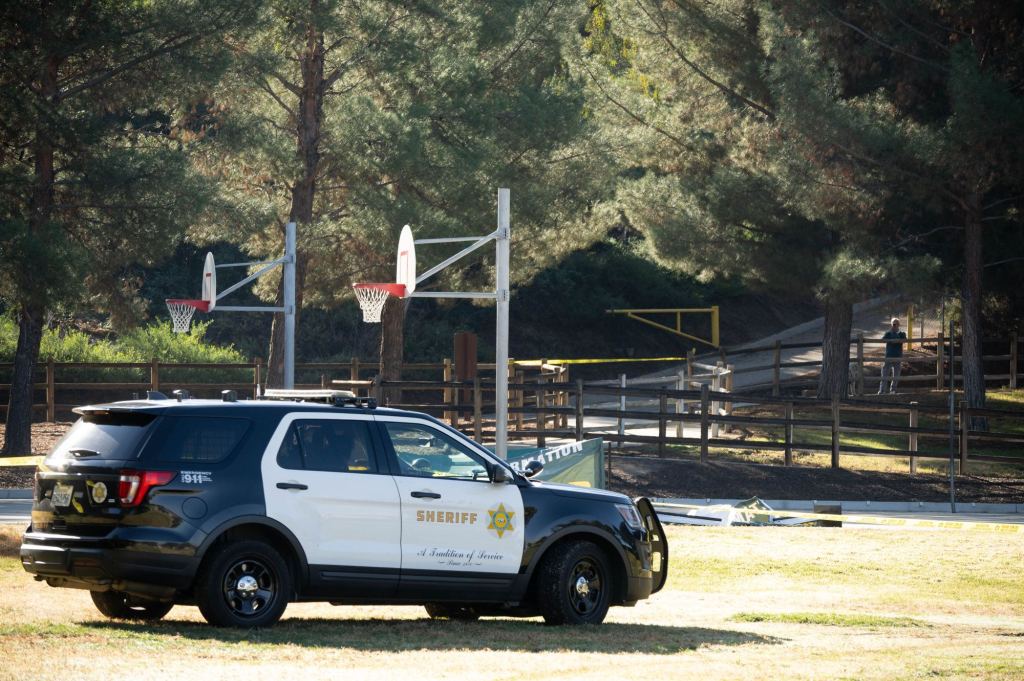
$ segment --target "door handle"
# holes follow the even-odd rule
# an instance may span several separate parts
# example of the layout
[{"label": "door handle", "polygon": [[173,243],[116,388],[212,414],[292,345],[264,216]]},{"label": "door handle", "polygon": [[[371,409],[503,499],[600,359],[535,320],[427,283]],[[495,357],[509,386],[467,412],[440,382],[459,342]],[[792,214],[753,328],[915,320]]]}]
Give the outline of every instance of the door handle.
[{"label": "door handle", "polygon": [[284,489],[307,490],[308,488],[307,484],[284,482],[279,482],[276,486],[280,489]]},{"label": "door handle", "polygon": [[442,494],[432,492],[418,491],[414,491],[409,494],[414,498],[421,498],[440,499]]}]

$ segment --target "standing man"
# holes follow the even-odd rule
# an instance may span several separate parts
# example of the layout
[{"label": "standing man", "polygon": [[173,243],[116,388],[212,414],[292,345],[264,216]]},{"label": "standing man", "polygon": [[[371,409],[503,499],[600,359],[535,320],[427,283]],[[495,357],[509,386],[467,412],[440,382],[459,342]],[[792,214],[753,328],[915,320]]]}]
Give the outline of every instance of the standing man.
[{"label": "standing man", "polygon": [[[906,333],[900,330],[900,322],[898,318],[891,318],[891,329],[883,335],[883,339],[889,341],[896,341],[886,343],[884,363],[882,367],[881,378],[878,393],[880,395],[886,392],[892,394],[896,393],[898,380],[900,376],[903,351],[903,341],[907,338]],[[887,378],[891,376],[889,380],[889,391],[885,389]]]}]

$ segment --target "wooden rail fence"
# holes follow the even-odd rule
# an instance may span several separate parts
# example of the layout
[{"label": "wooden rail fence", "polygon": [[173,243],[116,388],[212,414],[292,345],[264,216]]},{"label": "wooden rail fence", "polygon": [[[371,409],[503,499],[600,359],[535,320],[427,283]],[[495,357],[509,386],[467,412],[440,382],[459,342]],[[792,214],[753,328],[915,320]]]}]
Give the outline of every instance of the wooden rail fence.
[{"label": "wooden rail fence", "polygon": [[[548,438],[582,439],[599,436],[609,442],[656,447],[659,456],[668,456],[670,446],[696,447],[700,462],[708,461],[712,449],[783,452],[784,465],[793,465],[793,452],[821,452],[830,454],[832,467],[840,468],[840,455],[910,457],[911,472],[916,472],[919,459],[948,459],[950,441],[960,473],[967,472],[969,461],[1024,465],[1024,456],[972,453],[979,441],[1024,452],[1024,433],[976,430],[969,427],[979,417],[1024,421],[1024,411],[973,408],[960,400],[951,423],[947,407],[915,403],[903,405],[861,399],[829,400],[801,397],[749,396],[713,390],[705,383],[698,390],[586,384],[579,380],[558,386],[571,398],[566,405],[545,404],[546,383],[509,383],[510,392],[527,396],[510,403],[510,439],[535,439],[538,447],[544,447]],[[484,408],[493,404],[484,397],[494,393],[494,383],[477,380],[470,382],[374,381],[369,392],[398,388],[404,393],[426,391],[470,391],[472,400],[433,404],[392,404],[400,408],[416,408],[441,417],[481,441],[489,427],[493,431],[493,419]],[[844,436],[859,434],[906,436],[905,447],[891,449],[844,443]],[[588,419],[630,420],[656,424],[657,432],[651,435],[619,430],[613,423],[598,426],[586,424]],[[722,436],[726,426],[778,430],[780,437],[772,440]],[[714,409],[714,403],[775,408],[777,415],[735,414],[731,409]],[[655,411],[620,408],[621,399],[643,398],[658,405]],[[828,443],[800,441],[793,435],[796,430],[828,432]],[[587,405],[587,396],[610,396],[616,407]],[[904,423],[878,423],[864,420],[863,415],[896,417]],[[699,437],[685,436],[683,425],[698,427]],[[693,411],[677,409],[679,401],[697,405]],[[926,450],[921,445],[927,441],[934,445]]]}]

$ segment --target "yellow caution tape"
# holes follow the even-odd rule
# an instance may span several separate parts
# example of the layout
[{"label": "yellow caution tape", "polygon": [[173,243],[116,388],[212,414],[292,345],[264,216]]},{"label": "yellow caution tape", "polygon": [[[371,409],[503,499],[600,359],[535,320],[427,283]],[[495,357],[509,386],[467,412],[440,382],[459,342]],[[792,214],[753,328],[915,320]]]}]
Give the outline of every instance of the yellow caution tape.
[{"label": "yellow caution tape", "polygon": [[726,505],[704,506],[656,502],[656,507],[708,510],[720,511],[729,510],[750,514],[847,522],[851,523],[896,526],[907,526],[942,529],[975,530],[1007,533],[1024,532],[1024,524],[994,523],[958,521],[945,521],[860,515],[836,514],[773,510],[737,507]]},{"label": "yellow caution tape", "polygon": [[[680,361],[685,362],[687,357],[658,357],[656,358],[618,358],[596,359],[548,359],[542,361],[546,364],[589,364],[612,363],[655,362]],[[514,364],[522,366],[541,366],[542,360],[515,360]]]},{"label": "yellow caution tape", "polygon": [[46,457],[44,456],[23,456],[21,457],[0,457],[0,466],[17,466],[40,465]]}]

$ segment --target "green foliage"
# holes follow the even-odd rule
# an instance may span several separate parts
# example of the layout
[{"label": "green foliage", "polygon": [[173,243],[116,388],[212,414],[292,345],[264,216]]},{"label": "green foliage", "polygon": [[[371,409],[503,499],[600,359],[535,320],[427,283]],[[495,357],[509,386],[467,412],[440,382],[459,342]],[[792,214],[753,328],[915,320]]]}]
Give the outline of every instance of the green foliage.
[{"label": "green foliage", "polygon": [[[52,359],[56,362],[125,363],[149,362],[153,359],[170,363],[241,363],[249,361],[232,347],[216,345],[206,342],[205,337],[211,322],[193,322],[190,333],[174,334],[169,321],[133,329],[112,339],[99,339],[74,329],[48,329],[44,331],[40,351],[40,362]],[[148,378],[148,371],[140,369],[81,369],[62,370],[61,380],[78,381],[139,381]],[[167,370],[160,375],[166,379],[194,382],[211,382],[231,380],[248,380],[252,375],[248,370]],[[14,356],[18,335],[18,326],[7,314],[0,317],[0,362],[11,362]]]}]

